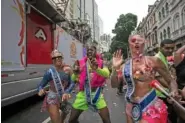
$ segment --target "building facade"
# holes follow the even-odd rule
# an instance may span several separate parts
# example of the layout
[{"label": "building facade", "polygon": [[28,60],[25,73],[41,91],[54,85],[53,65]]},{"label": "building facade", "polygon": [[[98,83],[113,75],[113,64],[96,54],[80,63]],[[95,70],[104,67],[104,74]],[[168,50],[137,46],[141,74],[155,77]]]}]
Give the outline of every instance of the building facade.
[{"label": "building facade", "polygon": [[100,35],[99,32],[99,25],[98,10],[98,6],[95,0],[73,0],[75,1],[74,4],[74,18],[72,19],[76,19],[87,20],[91,28],[91,32],[92,40],[96,40],[98,43]]},{"label": "building facade", "polygon": [[[94,40],[98,42],[100,41],[99,27],[99,19],[98,10],[98,6],[96,2],[94,2]],[[96,0],[94,0],[94,1],[95,1]]]},{"label": "building facade", "polygon": [[158,0],[153,4],[155,5],[149,5],[148,9],[148,13],[147,15],[138,26],[138,32],[144,36],[147,41],[147,44],[145,48],[146,48],[149,53],[152,50],[157,48],[162,40],[165,39],[170,39],[174,40],[178,46],[180,42],[182,45],[185,41],[185,0]]},{"label": "building facade", "polygon": [[171,33],[172,37],[171,38],[176,41],[177,47],[180,45],[181,45],[185,44],[185,0],[171,0],[171,1],[170,5],[171,3],[170,11],[172,18]]},{"label": "building facade", "polygon": [[99,48],[100,52],[108,52],[110,48],[111,42],[111,36],[108,34],[104,34],[100,36],[100,42],[98,42],[99,44]]},{"label": "building facade", "polygon": [[99,15],[99,20],[98,18],[99,24],[99,32],[100,36],[103,35],[104,31],[103,22],[100,16]]}]

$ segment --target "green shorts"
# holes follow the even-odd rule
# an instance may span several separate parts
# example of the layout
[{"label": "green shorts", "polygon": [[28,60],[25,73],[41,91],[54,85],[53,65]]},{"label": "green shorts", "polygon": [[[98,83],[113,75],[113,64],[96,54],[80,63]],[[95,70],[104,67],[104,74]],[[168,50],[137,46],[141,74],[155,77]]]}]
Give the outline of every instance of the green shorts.
[{"label": "green shorts", "polygon": [[[88,105],[86,99],[85,92],[84,91],[80,91],[76,96],[76,98],[73,104],[73,108],[75,109],[84,110],[82,111],[88,110]],[[102,93],[96,103],[96,105],[97,109],[101,109],[106,107],[107,106],[103,96]],[[92,92],[91,94],[91,98],[94,97],[95,93],[96,92]]]}]

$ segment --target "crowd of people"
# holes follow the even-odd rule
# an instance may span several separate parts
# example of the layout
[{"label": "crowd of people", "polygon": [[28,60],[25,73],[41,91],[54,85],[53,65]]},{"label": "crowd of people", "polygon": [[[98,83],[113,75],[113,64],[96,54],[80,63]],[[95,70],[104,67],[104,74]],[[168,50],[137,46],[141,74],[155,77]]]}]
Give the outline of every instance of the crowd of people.
[{"label": "crowd of people", "polygon": [[[47,70],[42,80],[38,86],[38,95],[41,96],[46,95],[43,103],[42,110],[48,110],[52,123],[64,123],[66,117],[69,113],[67,107],[72,92],[77,84],[77,93],[70,109],[70,116],[68,122],[71,123],[79,123],[78,119],[82,112],[89,109],[100,114],[103,123],[111,123],[109,114],[109,110],[105,101],[102,91],[107,79],[111,79],[111,86],[118,89],[117,94],[123,94],[123,87],[126,88],[125,98],[126,104],[125,108],[126,112],[127,123],[185,123],[185,59],[184,55],[185,49],[185,45],[175,51],[175,44],[172,40],[168,39],[163,40],[160,45],[159,52],[154,56],[148,56],[144,54],[144,46],[146,41],[141,35],[133,35],[129,37],[129,45],[131,53],[131,57],[125,61],[123,58],[123,54],[121,50],[116,51],[113,55],[111,66],[106,64],[101,55],[96,52],[96,47],[92,45],[88,45],[86,48],[86,55],[81,60],[77,60],[72,67],[63,63],[63,56],[61,52],[55,49],[51,54],[51,57],[53,64],[49,70]],[[50,84],[49,91],[44,90],[47,84]]]}]

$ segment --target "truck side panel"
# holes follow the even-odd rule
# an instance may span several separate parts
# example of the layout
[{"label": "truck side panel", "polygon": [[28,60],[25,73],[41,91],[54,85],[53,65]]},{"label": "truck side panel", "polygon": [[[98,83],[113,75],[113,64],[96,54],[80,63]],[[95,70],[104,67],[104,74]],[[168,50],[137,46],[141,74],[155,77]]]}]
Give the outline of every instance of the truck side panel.
[{"label": "truck side panel", "polygon": [[0,1],[2,2],[2,29],[1,34],[2,38],[1,41],[2,45],[1,48],[2,53],[1,58],[2,58],[1,62],[2,68],[1,66],[1,71],[7,71],[24,70],[25,60],[25,28],[26,30],[25,23],[25,12],[23,0],[16,0],[18,1],[10,0],[4,0]]},{"label": "truck side panel", "polygon": [[72,65],[76,59],[77,60],[78,60],[82,58],[83,56],[83,47],[82,43],[81,43],[69,34],[63,30],[63,29],[58,26],[57,27],[55,33],[55,48],[62,52],[64,55],[64,62],[69,65]]},{"label": "truck side panel", "polygon": [[52,39],[52,24],[45,18],[38,13],[34,11],[36,10],[31,9],[31,11],[28,15],[27,13],[27,64],[50,64],[52,63],[50,55],[53,48],[54,43]]},{"label": "truck side panel", "polygon": [[[22,0],[2,0],[2,17],[3,15],[2,22],[2,59],[4,60],[2,66],[2,70],[4,67],[6,71],[2,71],[1,79],[2,80],[1,87],[1,106],[3,107],[31,96],[37,94],[37,86],[45,72],[48,68],[50,66],[51,62],[50,54],[54,44],[53,43],[51,25],[43,16],[41,16],[36,12],[28,15],[29,17],[27,20],[30,21],[28,25],[26,25],[26,14],[25,11],[23,12],[25,5]],[[27,47],[30,53],[27,56],[29,65],[26,64],[25,56]],[[26,31],[28,32],[27,36],[27,42],[28,44],[26,48],[26,42],[25,37],[26,36]],[[44,29],[41,32],[38,28]],[[28,67],[22,67],[27,66]]]}]

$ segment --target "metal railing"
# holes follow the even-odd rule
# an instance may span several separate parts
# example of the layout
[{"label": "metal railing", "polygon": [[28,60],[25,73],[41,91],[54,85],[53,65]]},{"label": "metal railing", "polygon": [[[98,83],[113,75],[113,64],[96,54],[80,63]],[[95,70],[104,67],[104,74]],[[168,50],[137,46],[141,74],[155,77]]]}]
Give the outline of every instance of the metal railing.
[{"label": "metal railing", "polygon": [[65,16],[66,11],[68,6],[69,0],[47,0],[50,4],[51,2],[51,6],[52,4],[56,9],[56,10]]}]

